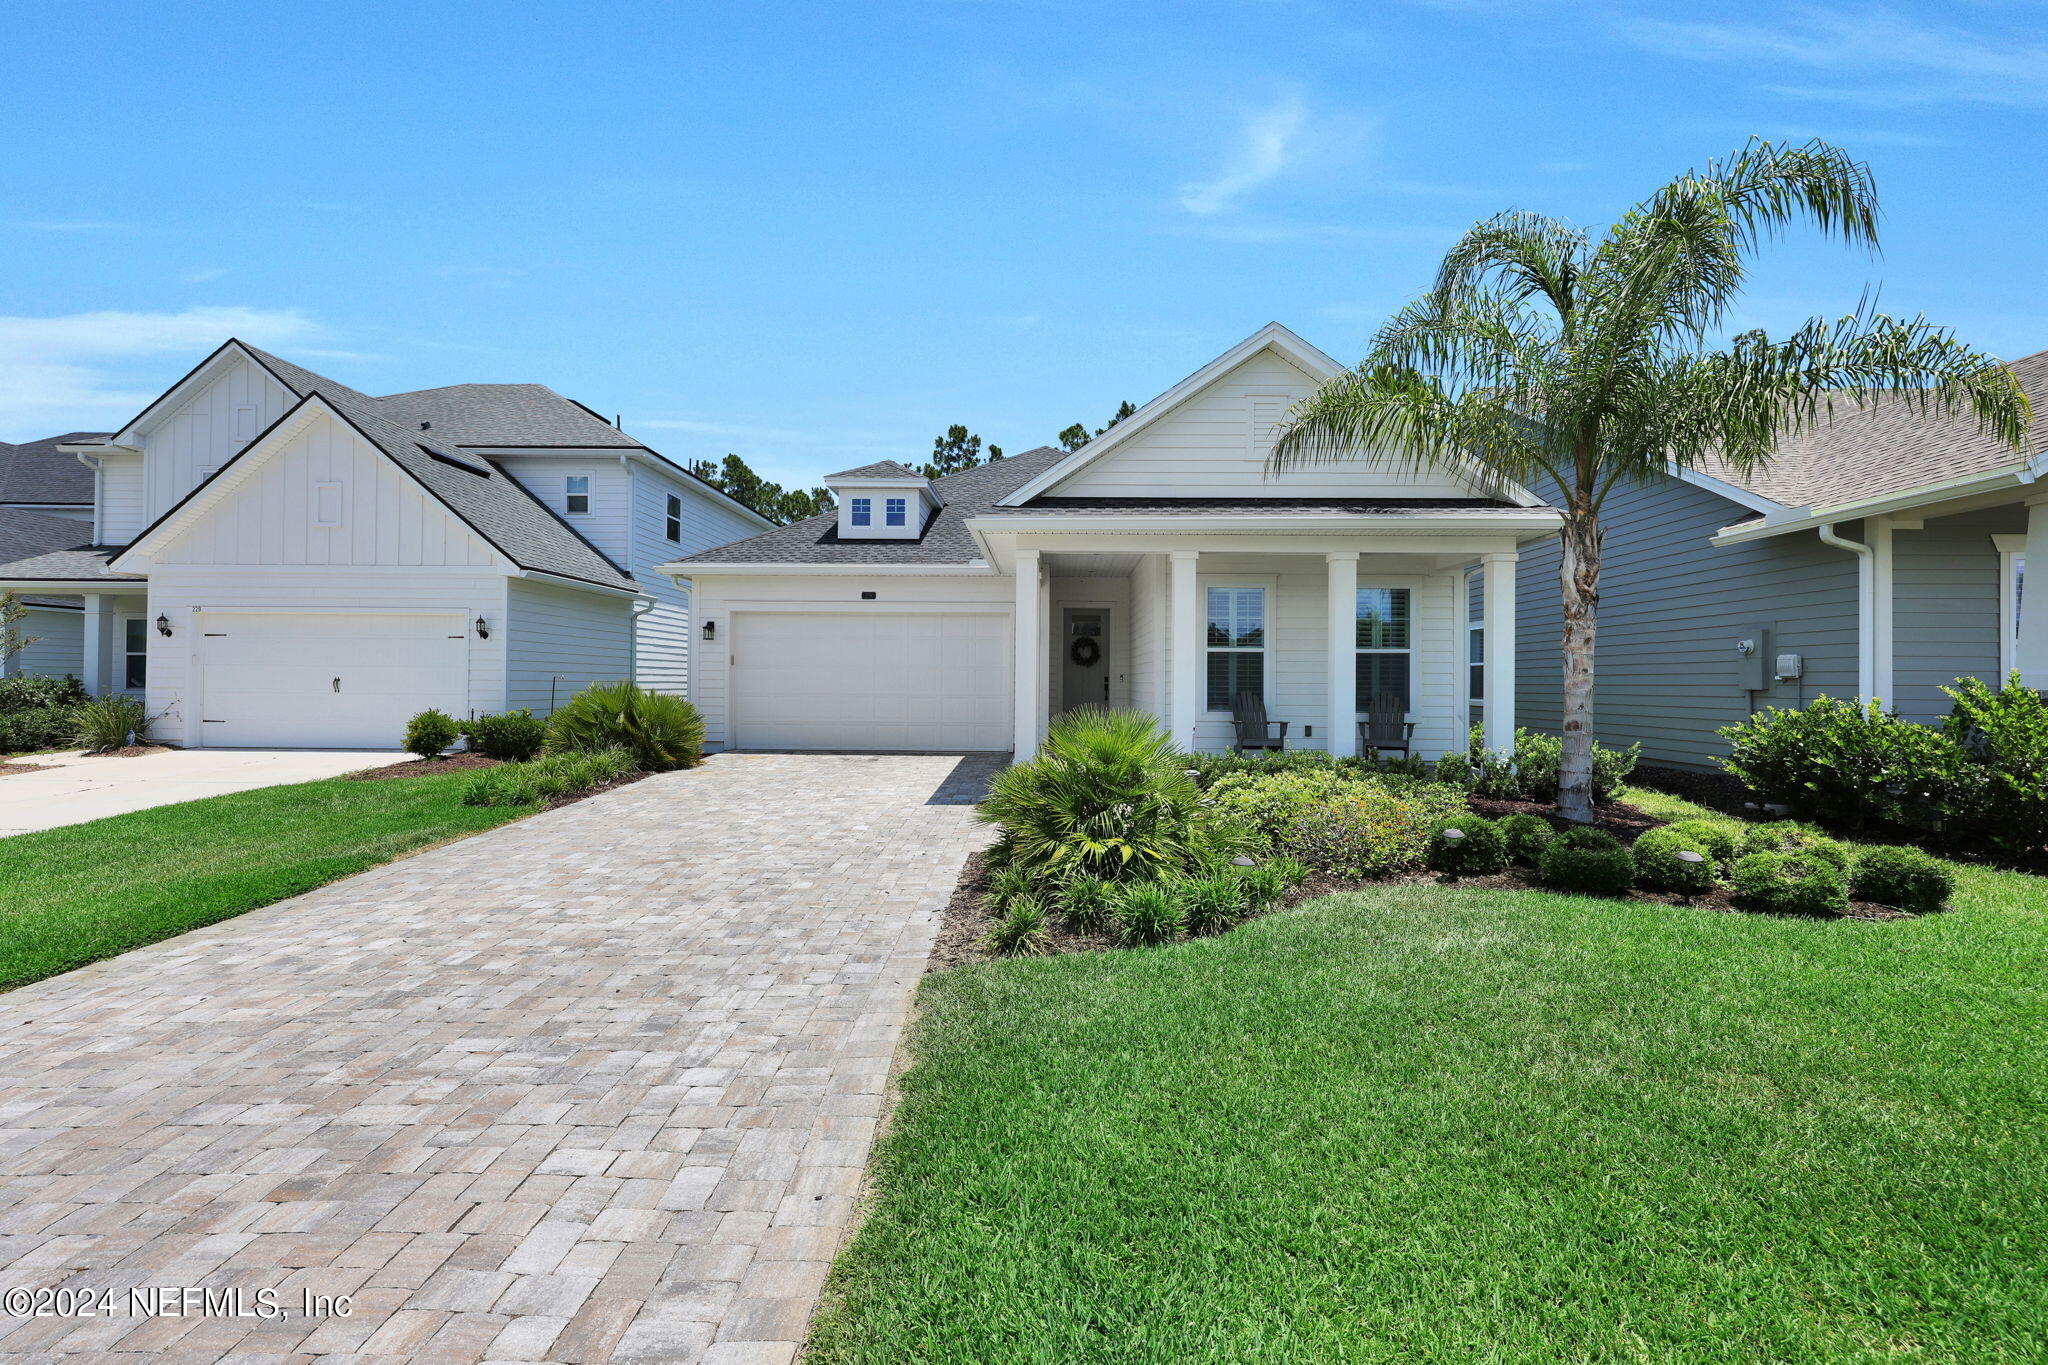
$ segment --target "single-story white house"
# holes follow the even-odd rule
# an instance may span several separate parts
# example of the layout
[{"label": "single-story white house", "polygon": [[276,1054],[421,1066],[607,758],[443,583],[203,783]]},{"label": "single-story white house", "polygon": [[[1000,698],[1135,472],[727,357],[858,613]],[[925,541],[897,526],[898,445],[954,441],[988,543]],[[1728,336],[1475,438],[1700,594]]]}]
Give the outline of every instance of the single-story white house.
[{"label": "single-story white house", "polygon": [[[1261,695],[1270,718],[1290,724],[1288,746],[1355,753],[1359,720],[1376,699],[1405,711],[1421,755],[1462,748],[1475,693],[1492,743],[1513,733],[1515,564],[1520,546],[1556,534],[1559,513],[1528,492],[1447,473],[1416,474],[1380,458],[1272,475],[1265,467],[1276,427],[1293,404],[1342,370],[1337,362],[1278,323],[1267,325],[1075,452],[1042,448],[932,481],[892,461],[830,475],[838,511],[665,562],[660,569],[692,589],[700,635],[689,687],[714,744],[752,749],[1033,751],[1052,715],[1088,703],[1141,708],[1161,717],[1184,745],[1213,752],[1231,744],[1234,695]],[[1465,582],[1484,565],[1484,625],[1471,625]]]},{"label": "single-story white house", "polygon": [[[680,555],[764,529],[772,523],[668,461],[594,412],[539,384],[465,384],[372,397],[231,338],[116,432],[57,441],[56,450],[93,471],[88,519],[68,521],[20,507],[0,527],[0,587],[40,601],[76,599],[75,670],[89,690],[143,695],[154,737],[186,747],[396,748],[409,715],[434,706],[458,717],[524,706],[542,714],[590,682],[630,677],[654,691],[685,691],[691,634],[688,592],[653,568]],[[44,651],[33,663],[46,672],[71,662]]]}]

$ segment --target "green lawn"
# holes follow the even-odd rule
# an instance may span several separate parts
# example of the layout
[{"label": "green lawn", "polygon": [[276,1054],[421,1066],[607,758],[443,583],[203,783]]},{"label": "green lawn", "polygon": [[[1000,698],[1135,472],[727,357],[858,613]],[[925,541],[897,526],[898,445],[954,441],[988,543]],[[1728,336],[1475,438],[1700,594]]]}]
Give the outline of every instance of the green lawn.
[{"label": "green lawn", "polygon": [[1175,948],[986,964],[929,978],[894,1128],[878,1159],[879,1203],[839,1263],[809,1359],[826,1362],[1236,1362],[2041,1361],[2048,1351],[2048,881],[1966,867],[1956,909],[1917,921],[1810,922],[1515,892],[1400,885],[1332,898]]},{"label": "green lawn", "polygon": [[0,989],[11,988],[247,911],[430,845],[506,822],[527,810],[464,807],[460,795],[470,773],[368,781],[335,779],[224,795],[0,840]]}]

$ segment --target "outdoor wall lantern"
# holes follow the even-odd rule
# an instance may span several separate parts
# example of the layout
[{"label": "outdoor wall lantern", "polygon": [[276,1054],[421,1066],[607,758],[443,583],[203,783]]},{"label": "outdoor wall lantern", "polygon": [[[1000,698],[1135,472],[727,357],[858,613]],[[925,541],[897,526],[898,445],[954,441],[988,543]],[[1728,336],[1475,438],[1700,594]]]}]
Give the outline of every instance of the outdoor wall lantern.
[{"label": "outdoor wall lantern", "polygon": [[488,639],[490,634],[486,619],[480,615],[475,622],[476,635],[480,639]]},{"label": "outdoor wall lantern", "polygon": [[716,636],[716,621],[708,618],[704,623],[702,629],[702,638],[707,641],[713,641]]},{"label": "outdoor wall lantern", "polygon": [[168,637],[172,636],[172,627],[167,615],[160,613],[155,619],[155,627],[161,636]]}]

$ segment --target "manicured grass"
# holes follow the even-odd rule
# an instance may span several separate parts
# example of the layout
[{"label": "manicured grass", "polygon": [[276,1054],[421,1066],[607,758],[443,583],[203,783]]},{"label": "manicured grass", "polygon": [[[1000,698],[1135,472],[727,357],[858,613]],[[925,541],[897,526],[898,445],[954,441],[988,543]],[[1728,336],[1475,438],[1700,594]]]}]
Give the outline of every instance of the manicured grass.
[{"label": "manicured grass", "polygon": [[899,1107],[876,1167],[882,1197],[837,1267],[809,1359],[824,1362],[1470,1362],[2040,1361],[2048,1349],[2048,882],[1966,867],[1956,910],[1916,921],[1814,922],[1519,892],[1399,885],[1328,899],[1176,948],[990,963],[929,978]]},{"label": "manicured grass", "polygon": [[468,773],[373,781],[329,780],[229,794],[0,840],[0,989],[11,988],[253,909],[438,842],[494,826],[527,813],[525,808],[471,808],[460,804]]}]

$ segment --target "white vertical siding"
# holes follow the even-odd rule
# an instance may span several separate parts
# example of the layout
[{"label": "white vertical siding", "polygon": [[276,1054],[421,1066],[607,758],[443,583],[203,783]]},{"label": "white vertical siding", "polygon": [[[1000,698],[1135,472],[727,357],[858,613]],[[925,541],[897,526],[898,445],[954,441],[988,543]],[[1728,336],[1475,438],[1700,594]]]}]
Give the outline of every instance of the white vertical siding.
[{"label": "white vertical siding", "polygon": [[629,674],[630,599],[517,579],[508,582],[507,708],[528,708],[543,717],[590,683],[623,679]]},{"label": "white vertical siding", "polygon": [[222,466],[295,403],[297,399],[254,363],[237,359],[170,414],[154,422],[144,437],[144,525],[163,515],[201,481],[203,475]]}]

